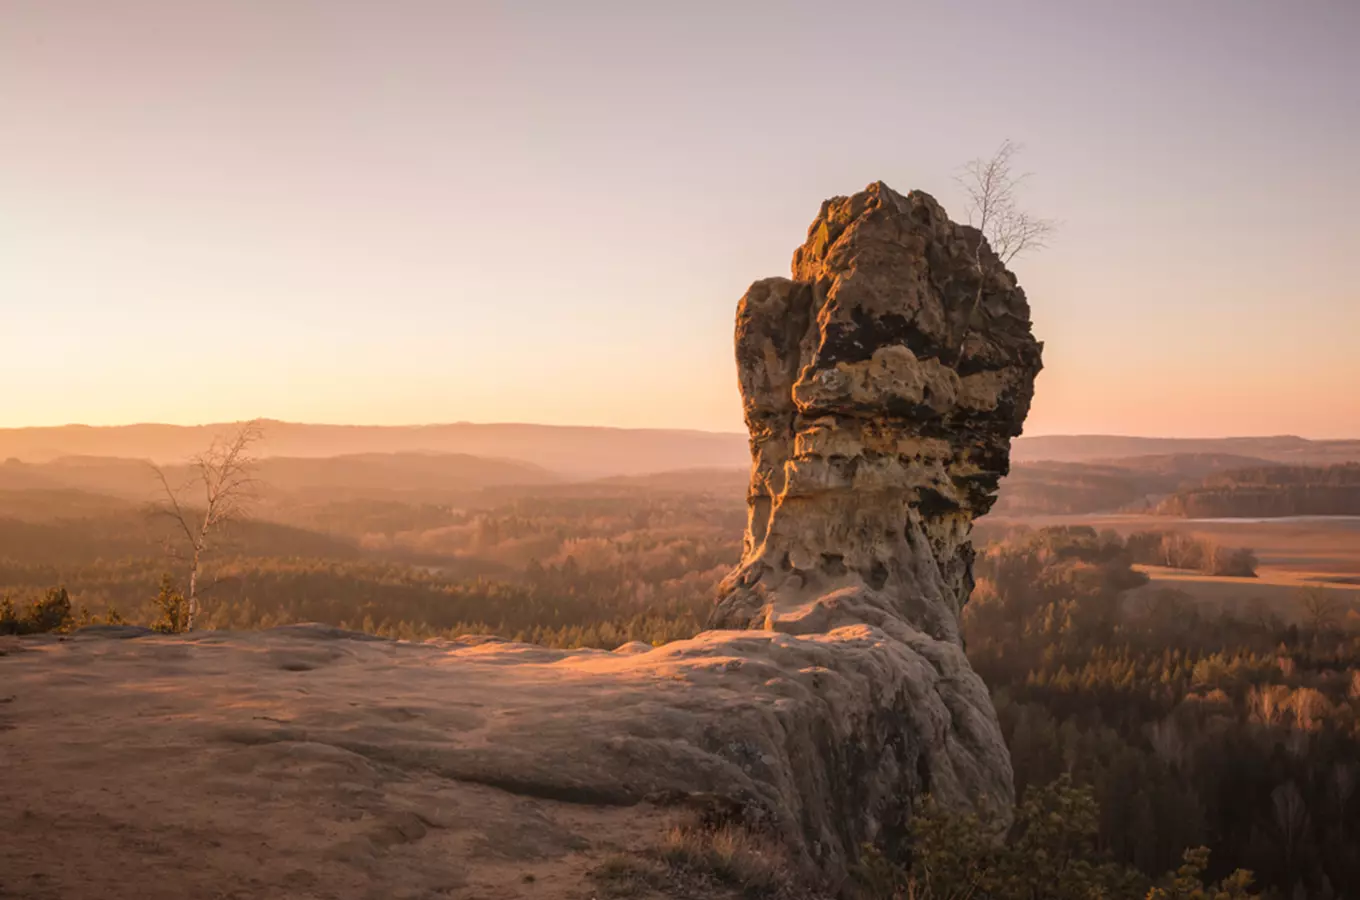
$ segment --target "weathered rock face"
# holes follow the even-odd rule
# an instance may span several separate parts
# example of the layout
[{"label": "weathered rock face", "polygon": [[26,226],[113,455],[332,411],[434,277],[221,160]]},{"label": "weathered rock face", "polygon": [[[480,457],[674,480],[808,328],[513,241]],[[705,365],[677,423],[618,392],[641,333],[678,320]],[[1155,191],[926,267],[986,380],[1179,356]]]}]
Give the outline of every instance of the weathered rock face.
[{"label": "weathered rock face", "polygon": [[[972,588],[971,522],[990,508],[999,479],[1008,472],[1010,440],[1021,432],[1041,362],[1024,293],[974,229],[952,223],[935,199],[918,191],[902,196],[880,182],[851,197],[826,201],[794,258],[791,279],[769,278],[753,284],[737,307],[736,354],[753,461],[743,562],[723,583],[713,627],[763,629],[794,634],[836,634],[841,627],[868,624],[905,645],[907,654],[928,660],[940,677],[924,701],[884,694],[875,699],[888,707],[863,713],[894,718],[901,735],[867,734],[858,778],[884,801],[866,813],[868,834],[905,819],[910,795],[928,791],[947,802],[966,806],[984,796],[1004,809],[1013,801],[1010,765],[987,691],[962,654],[958,618]],[[930,726],[942,713],[947,724],[941,733]]]},{"label": "weathered rock face", "polygon": [[726,581],[714,624],[723,627],[766,628],[793,633],[824,632],[839,624],[867,622],[899,635],[919,631],[936,640],[957,643],[959,610],[972,588],[970,522],[991,507],[999,478],[1007,473],[1010,440],[1020,433],[1040,366],[1040,346],[1031,333],[1028,303],[1012,275],[983,247],[983,280],[974,259],[977,231],[952,223],[932,197],[917,191],[904,197],[878,182],[853,197],[827,200],[793,259],[793,279],[773,278],[753,283],[738,307],[736,337],[738,369],[753,458],[749,520],[741,566]]}]

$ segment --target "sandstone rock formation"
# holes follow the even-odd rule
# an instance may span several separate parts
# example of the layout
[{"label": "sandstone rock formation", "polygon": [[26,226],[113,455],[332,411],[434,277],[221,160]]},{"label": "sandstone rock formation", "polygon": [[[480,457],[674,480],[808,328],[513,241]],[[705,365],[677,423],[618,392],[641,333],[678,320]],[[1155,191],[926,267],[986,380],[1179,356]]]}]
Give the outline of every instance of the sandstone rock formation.
[{"label": "sandstone rock formation", "polygon": [[914,799],[927,792],[959,808],[984,803],[1004,813],[1013,800],[1010,764],[986,689],[962,655],[957,617],[971,587],[969,526],[988,506],[1029,403],[1039,358],[1023,293],[993,257],[975,267],[966,251],[976,234],[952,223],[931,197],[875,186],[826,203],[794,260],[793,278],[756,282],[738,308],[737,354],[753,455],[750,521],[741,565],[724,584],[712,631],[658,648],[558,651],[501,641],[393,642],[308,626],[250,634],[152,635],[132,629],[0,640],[0,766],[25,777],[0,780],[0,868],[61,897],[306,896],[591,897],[590,872],[612,853],[649,853],[681,807],[751,827],[787,849],[791,869],[834,892],[866,841],[892,842],[904,833]]},{"label": "sandstone rock formation", "polygon": [[984,797],[1004,808],[1014,801],[1009,762],[987,691],[962,654],[958,618],[973,586],[970,523],[991,507],[999,479],[1008,472],[1010,441],[1021,432],[1041,363],[1024,292],[973,229],[952,223],[934,198],[918,191],[901,196],[879,181],[857,195],[826,201],[793,259],[792,276],[754,282],[738,306],[735,351],[753,460],[743,560],[723,585],[712,627],[762,629],[792,634],[842,634],[845,627],[868,624],[902,645],[903,659],[937,672],[923,698],[876,691],[865,714],[891,722],[896,734],[871,726],[860,736],[861,752],[852,787],[872,796],[865,829],[871,835],[904,822],[910,796],[928,791],[948,803],[971,804]]},{"label": "sandstone rock formation", "polygon": [[1010,440],[1020,434],[1041,362],[1024,293],[986,246],[980,268],[973,253],[977,232],[951,222],[934,199],[920,191],[901,196],[880,182],[855,195],[826,201],[793,260],[793,279],[773,278],[753,283],[738,307],[736,336],[738,369],[753,458],[749,520],[741,566],[726,581],[714,624],[719,627],[765,628],[792,633],[824,632],[838,624],[869,622],[905,640],[920,632],[937,641],[958,644],[958,615],[972,588],[970,522],[991,507],[999,478],[1007,473]]}]

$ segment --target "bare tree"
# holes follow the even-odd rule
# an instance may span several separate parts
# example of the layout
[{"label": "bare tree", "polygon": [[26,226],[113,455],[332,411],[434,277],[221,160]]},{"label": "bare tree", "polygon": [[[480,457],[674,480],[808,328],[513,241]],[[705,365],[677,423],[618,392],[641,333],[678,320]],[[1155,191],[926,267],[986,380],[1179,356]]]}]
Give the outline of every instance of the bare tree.
[{"label": "bare tree", "polygon": [[1342,610],[1340,603],[1336,600],[1332,591],[1319,586],[1310,586],[1299,590],[1299,600],[1305,620],[1315,636],[1333,628]]},{"label": "bare tree", "polygon": [[988,273],[984,245],[989,245],[1001,265],[1005,266],[1022,253],[1043,249],[1057,228],[1055,220],[1037,218],[1019,208],[1016,195],[1028,174],[1016,174],[1011,167],[1022,147],[1007,139],[989,159],[975,159],[966,164],[957,179],[966,193],[968,223],[979,231],[977,241],[969,250],[971,261],[979,277],[978,302]]},{"label": "bare tree", "polygon": [[233,432],[215,439],[208,449],[189,460],[190,476],[181,484],[174,488],[162,467],[152,465],[164,494],[157,511],[172,520],[184,546],[174,554],[188,564],[186,630],[192,630],[197,619],[199,579],[204,555],[210,550],[212,540],[223,525],[242,516],[252,500],[257,482],[253,475],[255,459],[251,449],[264,436],[260,419],[239,424]]}]

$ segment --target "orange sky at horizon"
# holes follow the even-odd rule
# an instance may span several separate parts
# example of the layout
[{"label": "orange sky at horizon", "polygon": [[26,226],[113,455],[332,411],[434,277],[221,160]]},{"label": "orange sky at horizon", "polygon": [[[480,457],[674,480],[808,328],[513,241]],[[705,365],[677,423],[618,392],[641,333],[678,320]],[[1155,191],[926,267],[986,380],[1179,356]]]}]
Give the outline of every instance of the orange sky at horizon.
[{"label": "orange sky at horizon", "polygon": [[[1351,197],[1359,197],[1360,67],[1360,6],[1309,0],[1296,6],[1162,0],[1116,6],[1042,0],[1021,10],[1001,0],[958,5],[848,2],[834,12],[811,2],[692,3],[676,8],[598,0],[578,4],[328,0],[178,3],[15,0],[0,21],[0,114],[7,146],[0,188],[0,427],[221,422],[255,417],[347,425],[493,421],[743,431],[731,344],[734,306],[750,281],[782,273],[822,200],[882,179],[898,190],[925,189],[961,218],[957,167],[1011,137],[1024,145],[1025,207],[1063,222],[1052,247],[1013,266],[1029,297],[1046,360],[1025,434],[1112,434],[1181,437],[1286,434],[1360,439],[1360,285],[1351,274],[1360,246]],[[869,36],[911,35],[898,53],[860,52]]]}]

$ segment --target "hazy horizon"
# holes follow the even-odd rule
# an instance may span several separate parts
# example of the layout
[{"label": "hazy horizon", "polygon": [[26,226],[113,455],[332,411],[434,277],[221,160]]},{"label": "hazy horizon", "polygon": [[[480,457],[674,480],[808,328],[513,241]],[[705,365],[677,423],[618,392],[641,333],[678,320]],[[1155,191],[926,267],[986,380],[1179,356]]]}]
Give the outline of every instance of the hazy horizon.
[{"label": "hazy horizon", "polygon": [[[676,431],[749,437],[745,426],[725,429],[676,426],[638,426],[566,422],[557,423],[503,420],[478,421],[466,420],[396,422],[320,421],[284,420],[267,417],[253,417],[267,424],[315,427],[414,429],[469,425],[482,426],[570,428],[636,431]],[[1294,433],[1238,433],[1177,435],[1122,432],[1035,432],[1027,428],[1020,438],[1112,438],[1138,440],[1207,441],[1225,440],[1297,438],[1312,441],[1360,441],[1360,429],[1353,433],[1321,438]],[[108,429],[145,427],[206,428],[225,427],[253,420],[249,417],[242,419],[211,421],[134,421],[94,424],[87,422],[60,422],[38,425],[0,425],[0,431],[12,431],[73,428]]]},{"label": "hazy horizon", "polygon": [[16,1],[0,22],[0,112],[6,123],[6,165],[0,172],[0,310],[8,345],[0,358],[0,426],[228,421],[252,417],[333,423],[500,421],[743,432],[732,354],[732,310],[751,281],[782,273],[822,200],[882,179],[900,190],[925,189],[961,218],[957,167],[1009,138],[1023,144],[1027,207],[1064,223],[1052,247],[1013,266],[1030,299],[1046,359],[1026,433],[1202,437],[1235,434],[1346,438],[1360,434],[1359,365],[1360,296],[1348,271],[1360,245],[1347,197],[1360,196],[1359,6],[1325,0],[1289,5],[1234,2],[908,4],[686,4],[682,11],[612,2],[479,4],[319,2],[100,3]]}]

